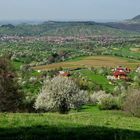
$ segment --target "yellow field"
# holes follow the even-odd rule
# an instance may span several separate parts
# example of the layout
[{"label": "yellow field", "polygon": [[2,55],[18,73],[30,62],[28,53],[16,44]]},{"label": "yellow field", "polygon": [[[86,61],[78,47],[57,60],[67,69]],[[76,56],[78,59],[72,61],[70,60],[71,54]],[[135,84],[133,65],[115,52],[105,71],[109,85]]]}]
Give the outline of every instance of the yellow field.
[{"label": "yellow field", "polygon": [[130,51],[133,52],[139,52],[140,50],[139,48],[130,48]]},{"label": "yellow field", "polygon": [[97,67],[115,67],[120,65],[127,66],[131,68],[135,68],[135,67],[140,65],[140,61],[130,60],[124,59],[119,57],[107,56],[90,56],[88,57],[84,57],[83,59],[74,61],[63,62],[57,63],[46,65],[33,67],[33,69],[38,70],[48,70],[55,69],[60,67],[74,69],[72,68],[87,67],[92,67],[90,66]]}]

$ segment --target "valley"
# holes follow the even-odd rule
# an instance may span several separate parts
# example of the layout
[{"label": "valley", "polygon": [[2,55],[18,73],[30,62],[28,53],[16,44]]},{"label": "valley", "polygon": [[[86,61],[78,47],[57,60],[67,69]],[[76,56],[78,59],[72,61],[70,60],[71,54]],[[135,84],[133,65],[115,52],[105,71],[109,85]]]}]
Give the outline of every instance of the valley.
[{"label": "valley", "polygon": [[111,140],[140,140],[140,51],[140,28],[139,15],[134,18],[120,22],[100,23],[92,21],[49,21],[36,24],[21,24],[13,25],[9,23],[0,26],[0,113],[0,139],[48,139],[98,139],[102,140],[106,139]]}]

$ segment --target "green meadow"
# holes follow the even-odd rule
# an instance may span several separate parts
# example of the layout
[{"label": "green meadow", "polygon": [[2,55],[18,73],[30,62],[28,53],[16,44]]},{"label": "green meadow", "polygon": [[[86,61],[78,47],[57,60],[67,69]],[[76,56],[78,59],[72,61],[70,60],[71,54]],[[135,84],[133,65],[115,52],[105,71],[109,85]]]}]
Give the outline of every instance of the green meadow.
[{"label": "green meadow", "polygon": [[84,106],[78,111],[80,112],[77,112],[73,110],[68,114],[50,113],[36,113],[38,114],[30,113],[32,114],[24,113],[1,113],[0,116],[0,139],[4,140],[27,139],[38,139],[42,140],[51,139],[62,139],[69,140],[73,139],[82,140],[86,140],[84,139],[91,140],[102,140],[106,139],[111,140],[139,140],[140,138],[140,119],[138,118],[129,116],[120,111],[100,111],[97,107],[93,106]]}]

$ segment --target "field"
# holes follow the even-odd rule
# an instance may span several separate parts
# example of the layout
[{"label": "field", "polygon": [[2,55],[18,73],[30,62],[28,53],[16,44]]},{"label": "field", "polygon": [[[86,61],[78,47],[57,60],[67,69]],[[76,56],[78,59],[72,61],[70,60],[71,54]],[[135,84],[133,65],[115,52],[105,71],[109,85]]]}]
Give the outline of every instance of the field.
[{"label": "field", "polygon": [[140,50],[139,48],[130,48],[130,51],[138,53]]},{"label": "field", "polygon": [[118,57],[110,56],[89,56],[87,57],[80,57],[80,59],[74,59],[70,61],[57,63],[46,65],[34,67],[35,70],[48,70],[55,69],[60,67],[67,68],[71,68],[88,67],[92,67],[90,66],[97,67],[113,67],[122,65],[127,66],[133,68],[134,68],[140,64],[140,61],[130,59],[126,59]]},{"label": "field", "polygon": [[68,140],[75,139],[80,139],[78,140],[85,139],[98,139],[102,140],[106,139],[111,140],[139,140],[140,136],[140,119],[134,117],[128,116],[122,112],[120,111],[99,111],[97,107],[91,106],[83,106],[79,112],[72,111],[68,114],[67,115],[63,115],[56,113],[48,113],[42,114],[44,113],[36,114],[28,114],[24,113],[24,114],[20,113],[14,114],[6,113],[0,114],[0,139],[4,139],[2,140],[9,139],[11,140],[16,139],[38,139],[42,140],[49,139],[70,139]]},{"label": "field", "polygon": [[117,47],[119,48],[113,48],[107,51],[112,53],[109,53],[117,56],[119,56],[127,58],[131,58],[135,59],[140,60],[140,51],[139,46],[134,45],[136,46],[131,45],[133,46],[121,47],[122,48]]},{"label": "field", "polygon": [[83,74],[81,75],[85,77],[92,82],[98,84],[96,85],[100,85],[103,89],[103,90],[111,92],[113,91],[114,87],[113,85],[109,84],[109,82],[106,77],[106,76],[101,75],[97,74],[96,74],[93,72],[87,69],[82,69],[84,70],[80,70],[80,73]]}]

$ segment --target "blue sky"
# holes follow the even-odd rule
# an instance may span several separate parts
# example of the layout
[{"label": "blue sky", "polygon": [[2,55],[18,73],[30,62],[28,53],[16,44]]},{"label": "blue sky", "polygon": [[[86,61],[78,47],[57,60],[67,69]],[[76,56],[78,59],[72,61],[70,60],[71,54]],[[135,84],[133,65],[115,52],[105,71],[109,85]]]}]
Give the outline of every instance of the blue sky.
[{"label": "blue sky", "polygon": [[0,20],[119,20],[131,18],[135,16],[140,14],[140,0],[0,0]]}]

